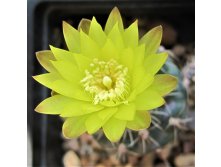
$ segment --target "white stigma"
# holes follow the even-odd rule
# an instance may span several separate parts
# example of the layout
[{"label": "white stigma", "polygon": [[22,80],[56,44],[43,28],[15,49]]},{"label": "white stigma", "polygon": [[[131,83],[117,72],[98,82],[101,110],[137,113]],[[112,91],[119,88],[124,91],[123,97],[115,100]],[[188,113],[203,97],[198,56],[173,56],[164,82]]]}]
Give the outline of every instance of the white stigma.
[{"label": "white stigma", "polygon": [[83,85],[84,89],[93,95],[94,99],[94,104],[97,104],[103,101],[110,101],[117,102],[121,101],[125,102],[125,98],[126,98],[129,92],[128,81],[129,77],[128,76],[128,68],[123,66],[123,65],[118,64],[115,60],[111,60],[107,62],[103,61],[99,61],[95,59],[94,58],[93,63],[90,64],[90,69],[85,70],[85,76],[81,81],[82,86]]},{"label": "white stigma", "polygon": [[104,75],[103,80],[102,82],[104,86],[108,89],[110,89],[112,85],[112,80],[109,76],[105,76]]}]

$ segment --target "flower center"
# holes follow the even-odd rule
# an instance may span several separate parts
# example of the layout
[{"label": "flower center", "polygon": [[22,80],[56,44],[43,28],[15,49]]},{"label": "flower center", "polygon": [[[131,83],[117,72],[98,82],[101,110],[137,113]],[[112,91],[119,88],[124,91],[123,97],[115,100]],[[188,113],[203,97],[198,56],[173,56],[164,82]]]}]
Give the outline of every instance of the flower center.
[{"label": "flower center", "polygon": [[121,101],[126,102],[125,100],[129,92],[128,79],[129,79],[128,72],[128,68],[124,66],[119,64],[114,60],[113,59],[107,62],[105,61],[99,61],[98,59],[94,59],[92,63],[90,65],[90,69],[85,70],[85,76],[81,81],[82,86],[83,85],[84,89],[93,95],[94,99],[94,104],[97,104],[103,101],[110,101],[117,102]]},{"label": "flower center", "polygon": [[112,83],[112,79],[108,76],[104,76],[103,78],[103,82],[102,80],[104,86],[108,89],[111,89]]}]

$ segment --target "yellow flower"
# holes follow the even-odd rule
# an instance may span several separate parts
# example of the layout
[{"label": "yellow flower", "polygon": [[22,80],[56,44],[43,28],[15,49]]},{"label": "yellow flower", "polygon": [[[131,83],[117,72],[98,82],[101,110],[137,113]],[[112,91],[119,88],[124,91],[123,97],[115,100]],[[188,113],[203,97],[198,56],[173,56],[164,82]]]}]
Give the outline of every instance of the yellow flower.
[{"label": "yellow flower", "polygon": [[102,129],[107,138],[113,142],[118,141],[121,137],[126,128],[137,130],[148,128],[151,122],[151,118],[149,110],[162,106],[165,102],[163,97],[170,92],[176,87],[177,81],[176,77],[166,74],[157,74],[167,59],[167,53],[156,53],[161,41],[162,35],[162,26],[155,27],[147,33],[140,39],[138,33],[138,22],[137,20],[124,30],[121,16],[116,6],[110,14],[104,30],[94,17],[90,20],[82,19],[77,30],[65,22],[63,22],[63,31],[65,40],[69,50],[68,51],[50,46],[50,50],[41,51],[36,53],[38,61],[49,73],[34,76],[35,80],[54,91],[55,95],[46,99],[39,104],[35,110],[40,113],[47,114],[57,114],[66,119],[63,125],[63,136],[70,138],[77,137],[85,132],[92,134]]}]

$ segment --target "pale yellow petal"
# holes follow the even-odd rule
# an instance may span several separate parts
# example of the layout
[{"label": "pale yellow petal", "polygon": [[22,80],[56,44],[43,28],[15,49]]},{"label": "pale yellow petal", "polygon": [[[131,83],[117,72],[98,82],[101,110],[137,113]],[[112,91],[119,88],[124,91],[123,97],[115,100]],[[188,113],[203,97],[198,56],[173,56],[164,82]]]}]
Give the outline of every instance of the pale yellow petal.
[{"label": "pale yellow petal", "polygon": [[119,53],[117,49],[113,43],[110,39],[107,39],[104,45],[101,50],[101,55],[100,59],[105,60],[103,61],[108,61],[112,59],[118,60],[119,58]]},{"label": "pale yellow petal", "polygon": [[89,102],[78,100],[73,99],[72,102],[67,105],[63,109],[60,116],[63,117],[71,117],[84,115],[92,113],[103,109],[104,107],[100,105],[96,105],[91,102]]},{"label": "pale yellow petal", "polygon": [[150,111],[137,111],[133,120],[132,121],[128,121],[126,127],[128,128],[136,131],[148,128],[150,126],[151,122],[151,116],[149,112]]},{"label": "pale yellow petal", "polygon": [[146,90],[136,97],[135,103],[136,105],[136,109],[139,110],[149,110],[162,106],[165,102],[163,98],[155,91],[150,89],[148,89]]},{"label": "pale yellow petal", "polygon": [[138,30],[138,21],[136,20],[135,22],[130,25],[126,30],[125,28],[125,31],[123,35],[124,41],[126,47],[136,47],[138,44],[139,37]]},{"label": "pale yellow petal", "polygon": [[134,116],[136,111],[136,107],[134,103],[130,103],[128,104],[123,104],[118,107],[118,110],[114,116],[116,118],[120,120],[133,120],[134,118]]},{"label": "pale yellow petal", "polygon": [[83,18],[83,20],[82,18],[78,26],[78,31],[82,31],[81,30],[87,34],[89,34],[90,24],[91,24],[91,20]]},{"label": "pale yellow petal", "polygon": [[70,25],[67,22],[63,21],[63,32],[66,43],[68,48],[71,52],[78,53],[80,52],[80,40],[79,31],[78,31]]},{"label": "pale yellow petal", "polygon": [[93,17],[90,25],[89,34],[90,38],[92,39],[101,47],[103,46],[105,42],[107,37],[106,36],[106,35],[103,30],[101,26],[97,21],[95,17]]},{"label": "pale yellow petal", "polygon": [[171,75],[167,74],[159,74],[157,75],[156,75],[152,84],[150,87],[150,89],[153,89],[157,91],[161,96],[163,96],[169,93],[176,88],[178,82],[177,78]]},{"label": "pale yellow petal", "polygon": [[65,50],[58,48],[54,47],[50,45],[50,48],[53,54],[57,61],[58,60],[64,60],[69,61],[73,63],[75,63],[75,62],[74,54],[73,53],[66,50]]},{"label": "pale yellow petal", "polygon": [[86,34],[82,31],[80,31],[80,35],[81,47],[81,53],[85,56],[91,59],[93,59],[100,56],[100,48],[98,44]]},{"label": "pale yellow petal", "polygon": [[105,30],[106,34],[109,34],[110,32],[113,28],[116,23],[118,24],[117,26],[119,27],[120,31],[123,31],[124,27],[123,29],[123,24],[122,20],[121,15],[117,7],[114,7],[111,12],[109,16],[105,26]]},{"label": "pale yellow petal", "polygon": [[94,113],[90,115],[86,121],[86,123],[85,123],[88,133],[92,134],[93,133],[94,133],[102,127],[117,111],[117,108],[115,107],[111,107],[109,108],[105,108],[100,111]]},{"label": "pale yellow petal", "polygon": [[71,103],[72,99],[61,95],[55,95],[53,96],[48,98],[41,102],[35,109],[35,111],[40,112],[38,113],[49,114],[60,114],[63,109],[70,103]]},{"label": "pale yellow petal", "polygon": [[108,35],[108,38],[112,40],[112,41],[115,45],[115,46],[120,52],[124,47],[124,43],[122,35],[122,33],[121,33],[117,23],[116,23],[113,28]]},{"label": "pale yellow petal", "polygon": [[71,82],[78,83],[79,83],[84,76],[84,75],[79,69],[76,65],[68,61],[64,61],[63,60],[59,61],[52,61],[52,63],[53,65],[63,78]]},{"label": "pale yellow petal", "polygon": [[50,50],[46,50],[42,51],[36,52],[36,55],[37,59],[42,66],[49,72],[56,72],[56,69],[55,69],[50,61],[51,60],[56,60],[53,54]]},{"label": "pale yellow petal", "polygon": [[151,73],[150,74],[154,75],[159,71],[166,61],[168,56],[168,53],[164,52],[162,52],[162,53],[150,55],[147,56],[144,61],[144,65],[147,72],[147,73]]},{"label": "pale yellow petal", "polygon": [[80,84],[75,84],[67,81],[63,79],[62,79],[60,75],[51,73],[46,73],[48,74],[44,74],[32,77],[34,78],[34,79],[43,85],[49,88],[62,95],[69,97],[74,98],[85,101],[92,101],[92,98],[90,94],[84,91],[84,90]]},{"label": "pale yellow petal", "polygon": [[85,121],[87,117],[88,116],[78,116],[80,117],[76,117],[68,118],[66,119],[63,125],[62,130],[64,137],[69,138],[73,138],[78,137],[84,133],[85,131],[86,133]]},{"label": "pale yellow petal", "polygon": [[162,37],[162,26],[158,26],[154,28],[149,31],[143,36],[139,42],[141,44],[145,44],[146,46],[145,56],[146,55],[148,55],[156,53],[160,45],[160,44]]},{"label": "pale yellow petal", "polygon": [[124,132],[126,127],[126,123],[127,121],[120,120],[113,117],[111,118],[104,124],[103,129],[104,133],[108,139],[112,142],[117,142],[122,136]]}]

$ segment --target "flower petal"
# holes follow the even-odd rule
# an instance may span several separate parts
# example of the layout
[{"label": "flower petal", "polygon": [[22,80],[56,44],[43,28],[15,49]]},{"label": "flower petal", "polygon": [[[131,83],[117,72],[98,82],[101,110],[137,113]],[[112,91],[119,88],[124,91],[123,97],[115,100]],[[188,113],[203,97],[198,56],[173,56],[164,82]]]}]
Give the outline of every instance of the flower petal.
[{"label": "flower petal", "polygon": [[112,41],[115,45],[115,46],[120,52],[124,47],[124,43],[122,35],[122,33],[121,33],[117,23],[113,26],[113,28],[108,35],[108,38],[112,40]]},{"label": "flower petal", "polygon": [[[132,90],[136,89],[139,84],[143,81],[143,78],[147,76],[147,72],[146,72],[144,67],[141,65],[139,67],[137,66],[135,70],[135,66],[133,72],[131,79],[131,88]],[[136,64],[133,65],[136,66]]]},{"label": "flower petal", "polygon": [[85,121],[88,116],[81,116],[77,117],[67,118],[64,123],[62,128],[63,136],[67,138],[74,138],[79,136],[85,132],[86,131],[85,122]]},{"label": "flower petal", "polygon": [[61,95],[56,95],[51,97],[50,97],[41,102],[35,109],[35,111],[40,112],[38,113],[49,114],[60,114],[62,110],[66,105],[70,103],[72,99],[66,97]]},{"label": "flower petal", "polygon": [[50,73],[46,73],[48,74],[36,75],[38,76],[33,76],[34,79],[43,85],[49,88],[62,95],[73,98],[85,101],[91,101],[92,99],[92,97],[86,92],[84,90],[81,86],[79,82],[79,84],[74,84],[64,80],[58,74]]},{"label": "flower petal", "polygon": [[57,60],[66,61],[70,62],[71,63],[76,64],[80,70],[85,71],[86,68],[88,67],[92,60],[89,58],[81,54],[76,53],[72,53],[68,51],[50,46],[51,49],[53,53]]},{"label": "flower petal", "polygon": [[162,106],[165,102],[163,98],[155,91],[148,88],[149,89],[147,89],[143,92],[137,96],[135,102],[137,111],[138,110],[149,110]]},{"label": "flower petal", "polygon": [[88,133],[92,134],[93,133],[94,133],[102,127],[117,111],[117,108],[115,107],[116,108],[112,107],[111,107],[109,108],[105,108],[102,110],[95,113],[92,113],[88,118],[85,123]]},{"label": "flower petal", "polygon": [[91,20],[83,18],[83,20],[82,18],[78,26],[78,31],[82,30],[84,32],[87,34],[89,34],[90,24],[91,24]]},{"label": "flower petal", "polygon": [[134,56],[134,62],[132,74],[132,84],[131,82],[132,89],[135,89],[139,83],[143,80],[143,78],[146,74],[146,72],[143,64],[144,60],[144,57],[145,45],[143,44],[139,46],[134,49],[134,54],[136,54],[136,56]]},{"label": "flower petal", "polygon": [[55,72],[56,70],[53,66],[51,62],[49,61],[52,60],[56,60],[53,54],[50,50],[46,50],[42,51],[36,52],[36,55],[37,59],[42,66],[49,72]]},{"label": "flower petal", "polygon": [[55,73],[47,73],[43,74],[34,76],[33,77],[36,81],[49,88],[51,88],[53,82],[57,80],[62,79],[62,78],[59,74]]},{"label": "flower petal", "polygon": [[140,94],[142,92],[150,86],[154,79],[155,78],[151,75],[147,73],[148,74],[145,73],[143,77],[142,82],[139,83],[135,89],[136,93],[136,94]]},{"label": "flower petal", "polygon": [[126,127],[130,129],[138,131],[137,130],[145,129],[149,127],[151,123],[151,116],[149,112],[150,111],[137,111],[134,117],[133,121],[128,121]]},{"label": "flower petal", "polygon": [[168,56],[168,53],[164,52],[162,52],[162,53],[150,55],[147,56],[144,61],[144,65],[147,72],[153,75],[154,75],[159,71],[166,61]]},{"label": "flower petal", "polygon": [[68,61],[63,61],[63,60],[61,61],[52,61],[53,66],[57,69],[56,70],[60,73],[63,78],[71,82],[77,83],[81,82],[80,81],[84,76],[82,72],[80,72],[77,66],[77,65],[74,64]]},{"label": "flower petal", "polygon": [[126,47],[136,47],[138,44],[139,37],[138,32],[138,21],[136,20],[135,22],[130,25],[126,30],[125,28],[125,31],[123,35],[124,41]]},{"label": "flower petal", "polygon": [[171,75],[167,74],[160,74],[156,75],[152,84],[149,88],[152,89],[156,90],[161,96],[163,96],[169,93],[176,88],[178,82],[177,78]]},{"label": "flower petal", "polygon": [[116,108],[118,107],[108,107],[110,108],[105,108],[102,110],[98,112],[98,117],[102,119],[103,121],[104,119],[104,123],[105,122],[112,116],[116,113],[118,109]]},{"label": "flower petal", "polygon": [[[135,98],[137,94],[141,93],[143,91],[152,83],[153,79],[153,75],[148,73],[147,72],[144,65],[144,59],[145,45],[143,44],[135,48],[135,51],[133,51],[137,54],[134,57],[134,61],[132,61],[133,67],[131,81],[131,91],[132,89],[131,95],[129,99],[131,100]],[[130,60],[125,60],[128,61]]]},{"label": "flower petal", "polygon": [[140,46],[134,48],[134,52],[136,55],[136,63],[135,61],[136,65],[140,66],[143,62],[145,57],[145,46],[146,45],[143,44],[139,45]]},{"label": "flower petal", "polygon": [[58,93],[52,90],[51,92],[51,96],[60,95]]},{"label": "flower petal", "polygon": [[64,60],[69,61],[75,63],[74,55],[73,53],[66,50],[65,50],[58,48],[54,47],[50,45],[50,48],[53,54],[57,61],[58,60]]},{"label": "flower petal", "polygon": [[66,96],[74,98],[79,100],[88,101],[92,101],[92,98],[90,94],[85,91],[84,90],[80,84],[75,84],[68,82],[64,80],[58,80],[54,82],[52,86],[55,91]]},{"label": "flower petal", "polygon": [[120,139],[124,132],[126,127],[126,121],[120,120],[113,117],[111,118],[104,124],[103,129],[104,133],[108,139],[112,142],[116,142]]},{"label": "flower petal", "polygon": [[95,17],[93,17],[90,25],[89,36],[97,43],[102,47],[104,44],[106,40],[106,35],[103,30],[100,24],[97,22]]},{"label": "flower petal", "polygon": [[78,67],[81,72],[85,73],[85,70],[88,69],[89,66],[92,61],[91,59],[81,54],[74,54],[75,60]]},{"label": "flower petal", "polygon": [[81,50],[81,53],[85,56],[91,59],[95,58],[100,56],[100,49],[97,43],[93,40],[86,34],[81,30],[80,33]]},{"label": "flower petal", "polygon": [[91,134],[95,133],[96,132],[101,128],[103,124],[102,123],[102,119],[99,118],[99,116],[98,118],[96,114],[91,114],[87,119],[85,123],[86,128],[88,133]]},{"label": "flower petal", "polygon": [[114,107],[118,106],[124,102],[115,101],[117,102],[109,101],[103,101],[101,102],[100,103],[100,104],[106,107]]},{"label": "flower petal", "polygon": [[120,63],[126,67],[127,67],[130,73],[132,73],[133,69],[134,59],[134,54],[132,49],[131,48],[127,48],[123,50],[120,55]]},{"label": "flower petal", "polygon": [[117,22],[118,24],[118,26],[121,31],[123,31],[124,27],[123,29],[123,24],[122,20],[121,15],[117,7],[114,7],[111,12],[106,23],[105,28],[105,33],[108,34],[109,34],[109,33],[112,29]]},{"label": "flower petal", "polygon": [[123,104],[119,106],[118,110],[114,116],[116,118],[120,120],[133,120],[134,118],[135,113],[136,111],[136,107],[134,103],[130,103],[128,104]]},{"label": "flower petal", "polygon": [[118,53],[119,54],[117,49],[113,43],[110,39],[107,39],[105,44],[104,45],[101,50],[101,59],[105,61],[110,61],[108,60],[113,59],[117,60],[119,57]]},{"label": "flower petal", "polygon": [[139,43],[141,44],[145,44],[146,46],[145,56],[146,55],[153,54],[157,52],[158,48],[159,48],[162,37],[162,26],[158,26],[152,29],[148,32],[140,39]]},{"label": "flower petal", "polygon": [[61,112],[61,117],[71,117],[84,115],[89,114],[93,112],[98,111],[104,108],[103,106],[99,105],[95,105],[90,102],[87,102],[73,99],[72,102],[67,105],[66,106]]},{"label": "flower petal", "polygon": [[63,21],[63,32],[65,40],[66,43],[68,48],[71,52],[78,53],[80,52],[80,40],[79,31],[78,31],[70,25],[67,22]]}]

